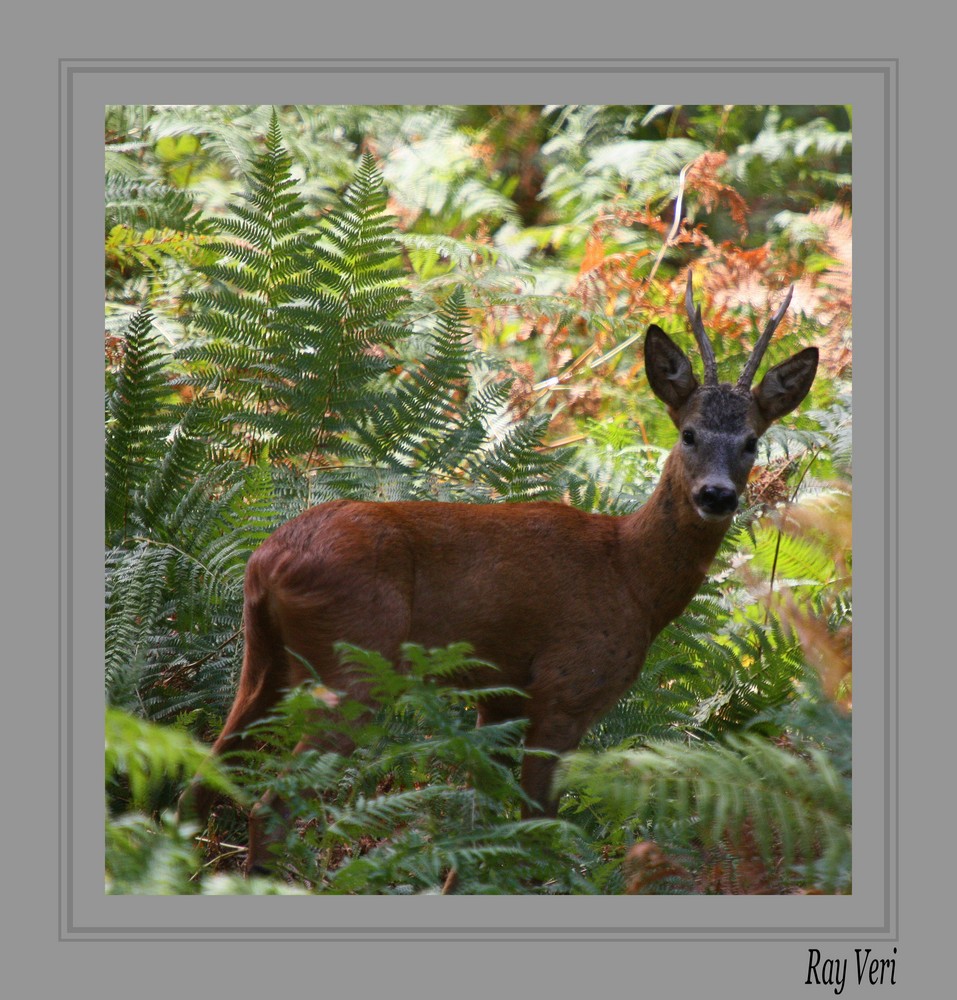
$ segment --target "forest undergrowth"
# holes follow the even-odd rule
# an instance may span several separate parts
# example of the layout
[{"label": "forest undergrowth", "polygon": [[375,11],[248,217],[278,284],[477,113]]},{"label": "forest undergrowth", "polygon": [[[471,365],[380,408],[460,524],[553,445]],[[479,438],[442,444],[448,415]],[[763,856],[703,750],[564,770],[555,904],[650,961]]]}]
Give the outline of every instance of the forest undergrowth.
[{"label": "forest undergrowth", "polygon": [[[143,894],[432,893],[498,894],[837,894],[851,891],[851,118],[845,106],[566,106],[380,107],[110,106],[105,117],[106,891]],[[312,504],[340,497],[486,504],[552,500],[611,515],[633,510],[651,494],[676,431],[646,382],[640,343],[654,322],[694,356],[683,299],[689,268],[721,371],[739,372],[764,319],[793,285],[792,305],[767,356],[770,365],[810,344],[820,348],[820,369],[808,401],[763,437],[746,496],[701,592],[655,642],[636,685],[560,764],[561,808],[557,819],[522,819],[518,771],[524,752],[520,723],[474,727],[478,692],[460,682],[473,654],[467,647],[405,649],[406,671],[354,646],[339,652],[389,693],[377,715],[354,710],[355,752],[290,754],[303,726],[338,726],[319,681],[294,690],[256,728],[256,750],[217,764],[205,756],[231,704],[243,652],[242,587],[245,562],[271,531]],[[269,788],[280,788],[296,819],[277,852],[275,876],[244,878],[245,809]],[[176,797],[197,770],[223,794],[209,830],[175,820]]]}]

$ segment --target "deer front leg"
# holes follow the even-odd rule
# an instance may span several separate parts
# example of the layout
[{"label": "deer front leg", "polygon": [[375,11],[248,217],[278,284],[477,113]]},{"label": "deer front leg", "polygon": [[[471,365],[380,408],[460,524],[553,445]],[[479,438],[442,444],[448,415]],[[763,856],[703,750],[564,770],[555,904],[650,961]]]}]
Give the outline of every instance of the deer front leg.
[{"label": "deer front leg", "polygon": [[547,756],[528,753],[524,757],[521,770],[521,785],[524,792],[538,804],[538,808],[524,805],[522,811],[524,817],[537,816],[556,817],[558,809],[558,797],[553,788],[553,780],[558,760],[553,754],[560,754],[574,750],[578,745],[589,723],[579,715],[573,715],[553,707],[550,711],[536,714],[536,718],[531,719],[525,741],[526,751],[539,749],[551,751]]},{"label": "deer front leg", "polygon": [[[642,652],[637,642],[622,650],[612,637],[604,644],[599,643],[590,631],[585,630],[576,635],[566,636],[564,645],[538,657],[532,668],[533,681],[527,688],[527,709],[529,722],[525,742],[526,749],[546,749],[557,755],[575,750],[590,726],[615,704],[633,682],[641,666]],[[538,810],[524,809],[523,814],[557,815],[558,797],[553,788],[553,780],[558,761],[556,756],[527,754],[522,765],[521,782],[523,790],[540,805]]]}]

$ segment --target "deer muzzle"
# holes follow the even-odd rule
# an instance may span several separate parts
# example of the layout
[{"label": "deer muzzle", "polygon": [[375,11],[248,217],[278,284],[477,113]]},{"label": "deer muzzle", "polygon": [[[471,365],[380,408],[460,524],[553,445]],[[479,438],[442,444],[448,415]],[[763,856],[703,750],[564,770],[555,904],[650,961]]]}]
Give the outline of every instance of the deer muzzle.
[{"label": "deer muzzle", "polygon": [[738,494],[736,490],[729,486],[714,484],[705,484],[693,496],[694,503],[701,517],[706,520],[718,520],[723,519],[734,513],[738,504]]}]

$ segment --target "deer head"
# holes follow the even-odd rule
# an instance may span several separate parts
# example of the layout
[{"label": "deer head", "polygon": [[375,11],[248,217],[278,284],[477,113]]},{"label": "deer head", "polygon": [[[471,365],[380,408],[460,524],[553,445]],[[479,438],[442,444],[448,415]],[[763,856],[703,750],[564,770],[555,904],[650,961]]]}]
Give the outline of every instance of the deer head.
[{"label": "deer head", "polygon": [[689,271],[686,295],[686,311],[703,360],[704,380],[699,382],[685,353],[656,325],[649,326],[645,342],[645,368],[653,391],[662,400],[679,431],[679,440],[669,459],[670,472],[678,478],[691,505],[704,521],[724,521],[734,513],[754,461],[758,440],[772,422],[794,409],[804,399],[815,377],[818,360],[818,348],[806,348],[769,370],[756,388],[750,387],[769,343],[790,302],[793,289],[789,290],[781,306],[768,323],[735,384],[719,383],[715,357],[703,325],[700,307],[695,307]]}]

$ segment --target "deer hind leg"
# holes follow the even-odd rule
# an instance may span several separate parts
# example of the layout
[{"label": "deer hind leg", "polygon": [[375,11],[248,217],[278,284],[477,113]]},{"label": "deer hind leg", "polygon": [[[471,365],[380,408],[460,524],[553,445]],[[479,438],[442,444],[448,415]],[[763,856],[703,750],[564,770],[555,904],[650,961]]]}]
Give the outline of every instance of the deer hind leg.
[{"label": "deer hind leg", "polygon": [[[524,718],[528,710],[523,697],[501,697],[479,701],[477,705],[477,718],[476,727],[492,726],[507,722]],[[513,754],[506,751],[492,753],[492,759],[501,766],[510,770],[514,768],[516,762]]]},{"label": "deer hind leg", "polygon": [[[245,868],[248,873],[268,873],[272,854],[271,845],[282,843],[286,839],[293,821],[292,811],[288,803],[274,788],[270,788],[254,805],[250,811],[248,830],[248,850]],[[337,732],[323,732],[319,727],[319,718],[325,714],[317,710],[307,722],[308,733],[297,744],[292,752],[294,757],[308,750],[349,754],[354,748],[354,743],[344,734]],[[302,788],[299,794],[306,799],[318,798],[318,791],[311,788]]]},{"label": "deer hind leg", "polygon": [[[250,739],[242,734],[250,725],[263,718],[278,701],[290,682],[290,668],[281,637],[267,605],[267,598],[251,599],[247,596],[244,611],[245,647],[238,689],[222,730],[211,749],[210,756],[214,757],[250,748]],[[180,798],[178,812],[179,816],[191,816],[205,824],[218,794],[197,779],[193,781]]]},{"label": "deer hind leg", "polygon": [[[337,724],[324,726],[338,702],[347,699],[372,706],[373,702],[366,683],[353,679],[342,677],[337,685],[341,694],[337,695],[327,689],[320,696],[329,707],[325,709],[318,708],[308,714],[305,732],[292,751],[293,759],[310,750],[347,756],[355,749],[355,742],[341,727],[341,717],[331,720]],[[247,873],[268,873],[272,857],[272,846],[283,843],[288,836],[293,820],[293,811],[284,797],[274,788],[269,788],[250,810],[248,833]],[[319,799],[319,790],[302,786],[297,793],[301,798],[311,800]],[[319,670],[320,676],[332,675],[338,669],[337,665],[326,672]]]},{"label": "deer hind leg", "polygon": [[[316,614],[314,609],[298,610],[286,603],[280,615],[283,635],[295,637],[295,644],[289,646],[292,683],[300,683],[317,676],[325,687],[320,695],[330,707],[311,713],[304,733],[292,752],[294,758],[307,750],[348,755],[356,747],[348,732],[344,732],[335,705],[346,699],[374,707],[369,682],[341,663],[333,649],[327,615]],[[362,648],[378,651],[393,663],[399,660],[401,644],[408,636],[409,602],[399,589],[370,586],[361,602],[353,594],[346,602],[352,612],[350,623],[341,627],[349,642]],[[247,872],[267,871],[272,855],[271,846],[285,841],[293,819],[291,805],[274,789],[269,789],[250,812]],[[317,790],[302,788],[298,794],[305,798],[318,798]],[[322,722],[330,719],[335,724],[323,726]]]}]

